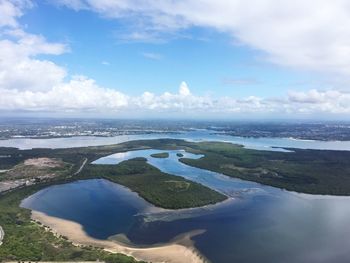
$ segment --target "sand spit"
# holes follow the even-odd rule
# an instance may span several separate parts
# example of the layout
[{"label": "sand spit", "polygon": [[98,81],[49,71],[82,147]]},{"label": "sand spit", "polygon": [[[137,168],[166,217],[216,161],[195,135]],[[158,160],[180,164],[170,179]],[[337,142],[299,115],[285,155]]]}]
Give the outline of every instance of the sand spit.
[{"label": "sand spit", "polygon": [[171,243],[163,245],[144,248],[138,248],[119,243],[109,240],[101,240],[93,238],[87,235],[80,224],[71,221],[49,216],[41,212],[36,211],[32,211],[32,219],[40,222],[51,229],[55,233],[67,237],[74,245],[81,246],[90,246],[100,247],[112,253],[122,253],[133,257],[139,260],[156,263],[203,263],[207,262],[193,246],[187,246],[187,244],[191,244],[191,237],[201,233],[204,231],[194,231],[177,238]]}]

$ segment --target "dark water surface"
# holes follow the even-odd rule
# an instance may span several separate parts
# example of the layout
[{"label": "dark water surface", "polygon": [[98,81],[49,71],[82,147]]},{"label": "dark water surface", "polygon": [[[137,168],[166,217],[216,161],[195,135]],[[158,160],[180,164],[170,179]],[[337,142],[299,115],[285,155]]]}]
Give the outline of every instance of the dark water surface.
[{"label": "dark water surface", "polygon": [[[148,158],[149,163],[168,173],[180,175],[203,184],[224,193],[232,198],[228,202],[204,208],[176,211],[168,211],[156,208],[142,199],[138,195],[123,187],[105,180],[87,180],[49,187],[40,191],[23,201],[22,206],[58,217],[79,222],[90,236],[103,239],[118,234],[125,234],[134,244],[147,245],[169,241],[177,235],[196,229],[206,229],[205,233],[193,238],[199,251],[214,263],[253,262],[284,262],[288,263],[311,262],[350,262],[350,198],[344,197],[316,196],[289,192],[251,182],[230,178],[223,175],[187,166],[178,162],[177,151],[169,151],[171,157],[164,159],[151,158],[150,153],[161,152],[156,150],[144,150],[117,154],[102,158],[95,162],[101,164],[106,163],[111,164],[139,156]],[[185,153],[187,158],[197,158],[201,156]]]}]

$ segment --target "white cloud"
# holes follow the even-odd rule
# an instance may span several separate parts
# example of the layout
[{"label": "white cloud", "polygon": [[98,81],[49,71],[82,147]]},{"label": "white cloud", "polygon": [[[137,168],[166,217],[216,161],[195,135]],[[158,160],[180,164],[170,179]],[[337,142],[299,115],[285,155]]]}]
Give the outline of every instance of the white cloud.
[{"label": "white cloud", "polygon": [[32,34],[27,33],[19,28],[15,28],[17,29],[12,29],[4,31],[4,35],[15,39],[17,41],[12,43],[17,44],[15,52],[17,56],[34,56],[39,54],[54,55],[60,55],[68,51],[68,47],[64,44],[60,43],[51,43],[46,40],[44,36]]},{"label": "white cloud", "polygon": [[187,97],[185,96],[190,96],[191,94],[191,93],[186,82],[183,81],[180,85],[179,90],[179,94],[182,96]]},{"label": "white cloud", "polygon": [[65,69],[47,60],[39,60],[34,57],[42,54],[57,55],[64,53],[67,49],[64,44],[47,42],[45,38],[41,36],[26,33],[20,29],[13,30],[8,30],[3,34],[13,40],[5,39],[0,40],[0,87],[6,89],[44,90],[45,90],[63,81],[66,75]]},{"label": "white cloud", "polygon": [[345,91],[341,92],[336,90],[331,90],[321,91],[314,89],[304,92],[300,92],[290,91],[288,97],[288,103],[295,106],[295,112],[317,113],[320,112],[328,113],[341,114],[350,113],[350,93]]},{"label": "white cloud", "polygon": [[290,92],[286,98],[264,98],[252,96],[246,98],[222,97],[215,98],[208,96],[199,96],[192,94],[186,83],[182,82],[177,93],[165,92],[159,95],[149,92],[145,92],[140,96],[132,97],[112,89],[102,88],[96,84],[94,80],[84,77],[77,76],[68,82],[59,84],[46,91],[38,91],[11,89],[0,89],[0,110],[27,111],[70,112],[82,113],[95,112],[105,114],[123,114],[143,116],[147,112],[148,116],[156,116],[160,114],[173,114],[184,117],[188,117],[192,115],[210,116],[212,114],[220,114],[220,116],[236,116],[236,114],[271,114],[295,117],[299,114],[318,114],[322,113],[345,114],[350,114],[350,93],[335,91],[325,91],[311,90],[307,92]]},{"label": "white cloud", "polygon": [[[38,55],[59,55],[70,50],[64,43],[52,43],[46,40],[44,36],[30,34],[24,31],[18,23],[16,19],[22,15],[22,10],[31,4],[30,2],[17,0],[10,1],[0,0],[0,11],[5,10],[6,18],[1,17],[0,36],[0,111],[38,111],[87,113],[86,112],[129,114],[171,114],[175,113],[182,117],[186,117],[192,114],[199,114],[203,116],[220,113],[220,116],[231,116],[238,113],[267,113],[280,114],[289,113],[293,116],[297,114],[314,114],[325,113],[350,114],[350,92],[332,90],[322,91],[316,89],[304,92],[290,91],[287,96],[280,98],[264,98],[253,96],[245,98],[201,96],[192,93],[185,82],[181,83],[177,92],[165,92],[161,94],[146,92],[139,96],[129,96],[113,89],[107,89],[100,86],[92,79],[84,76],[70,76],[64,68],[46,59],[39,59]],[[181,28],[190,24],[196,25],[213,26],[221,30],[235,31],[239,35],[239,30],[233,30],[229,20],[235,24],[245,24],[241,14],[231,17],[233,10],[245,10],[245,2],[232,1],[224,6],[222,1],[195,1],[161,1],[96,1],[92,0],[86,1],[64,1],[77,10],[81,8],[93,8],[98,12],[103,13],[109,11],[105,16],[125,16],[125,9],[136,13],[146,12],[152,21],[154,28],[161,30],[168,29]],[[254,17],[260,18],[260,10],[252,7],[249,21]],[[280,11],[281,6],[277,5],[276,10],[272,12],[270,7],[268,12],[263,8],[267,13]],[[220,11],[224,11],[221,18],[216,14]],[[281,12],[282,20],[287,15]],[[286,40],[290,40],[289,36],[285,36]],[[266,5],[269,1],[262,0]],[[269,52],[272,57],[275,53]],[[272,15],[271,20],[276,21]],[[211,9],[212,14],[206,9]],[[185,4],[189,5],[186,10]]]},{"label": "white cloud", "polygon": [[32,5],[31,1],[27,0],[15,0],[11,1],[5,0],[0,0],[0,28],[5,26],[16,27],[18,26],[17,19],[19,17],[23,15],[22,9],[26,7],[28,8],[32,6]]},{"label": "white cloud", "polygon": [[268,60],[278,64],[300,68],[342,74],[350,74],[350,12],[350,4],[348,0],[336,0],[332,1],[326,0],[309,1],[299,0],[284,0],[280,1],[272,0],[249,1],[245,0],[180,0],[176,1],[170,0],[159,1],[155,0],[79,0],[57,0],[55,1],[77,10],[82,9],[92,10],[107,18],[127,19],[129,25],[133,21],[142,26],[135,31],[134,36],[143,39],[145,34],[154,36],[154,32],[165,32],[174,31],[193,26],[214,28],[221,32],[225,32],[231,35],[234,41],[245,44],[264,53]]},{"label": "white cloud", "polygon": [[39,111],[65,112],[70,111],[82,112],[87,111],[99,112],[100,111],[112,110],[116,111],[128,105],[128,97],[117,91],[109,89],[104,89],[96,85],[95,81],[82,76],[75,76],[71,81],[57,85],[46,91],[32,91],[28,90],[20,91],[16,89],[0,89],[0,108],[3,110],[16,110]]},{"label": "white cloud", "polygon": [[60,55],[70,50],[65,44],[48,42],[43,36],[39,35],[30,34],[24,31],[18,24],[16,19],[22,15],[22,9],[30,5],[29,1],[12,0],[14,1],[0,0],[0,10],[11,10],[7,12],[6,21],[1,24],[7,27],[1,28],[0,35],[0,107],[3,110],[32,110],[37,111],[41,110],[50,111],[76,111],[91,110],[96,111],[110,109],[116,110],[127,105],[127,97],[118,91],[102,88],[97,85],[94,80],[84,77],[71,77],[67,74],[66,69],[48,60],[36,58],[39,55]]},{"label": "white cloud", "polygon": [[234,116],[234,114],[268,114],[281,115],[295,117],[301,114],[318,114],[322,113],[329,114],[350,114],[350,93],[333,90],[322,91],[316,90],[312,90],[304,92],[300,92],[290,91],[286,97],[276,98],[264,98],[253,96],[239,99],[232,97],[221,97],[215,98],[208,96],[201,96],[193,95],[185,82],[181,82],[178,93],[172,93],[166,92],[160,95],[156,95],[146,91],[142,96],[134,98],[129,98],[129,102],[128,107],[138,109],[140,112],[144,110],[150,110],[156,113],[163,112],[169,113],[176,112],[186,112],[187,115],[196,114],[216,114],[220,113],[226,116]]},{"label": "white cloud", "polygon": [[143,54],[142,52],[142,56],[148,59],[155,60],[161,60],[163,58],[161,54],[149,52],[144,52]]},{"label": "white cloud", "polygon": [[140,110],[144,109],[153,110],[156,112],[170,112],[179,111],[179,112],[191,110],[196,110],[200,111],[212,108],[213,101],[208,97],[196,96],[192,95],[186,83],[182,82],[179,87],[178,93],[174,93],[166,92],[160,95],[156,95],[152,93],[148,92],[144,92],[140,97],[136,97],[131,99],[132,105]]}]

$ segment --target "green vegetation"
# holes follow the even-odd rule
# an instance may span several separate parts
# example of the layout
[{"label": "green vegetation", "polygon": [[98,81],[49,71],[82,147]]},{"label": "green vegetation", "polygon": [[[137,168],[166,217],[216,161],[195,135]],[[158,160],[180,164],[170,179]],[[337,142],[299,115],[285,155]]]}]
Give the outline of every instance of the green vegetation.
[{"label": "green vegetation", "polygon": [[[58,173],[57,177],[50,177],[45,180],[38,181],[36,185],[17,189],[13,191],[0,194],[0,224],[5,232],[4,242],[0,247],[0,262],[9,260],[16,261],[24,260],[37,261],[58,261],[99,260],[109,262],[136,262],[133,258],[120,254],[112,254],[95,247],[76,247],[64,237],[58,237],[47,231],[41,225],[30,220],[30,211],[19,206],[21,200],[39,190],[49,185],[77,180],[93,178],[104,178],[124,185],[139,193],[142,197],[158,206],[170,208],[180,208],[198,206],[218,202],[225,199],[226,197],[214,191],[199,184],[186,180],[181,177],[165,174],[147,163],[145,158],[138,158],[115,165],[86,165],[80,174],[74,175],[86,158],[90,162],[104,156],[117,152],[141,149],[149,149],[155,146],[160,146],[164,143],[157,141],[141,141],[137,143],[123,144],[108,146],[75,148],[69,149],[43,149],[21,150],[13,148],[0,148],[1,161],[0,165],[1,169],[12,169],[19,172],[11,175],[21,177],[29,175],[36,177],[38,170],[23,171],[23,165],[26,159],[46,157],[62,161],[62,167],[70,172]],[[174,142],[170,141],[164,145],[169,148],[179,148]],[[0,176],[7,176],[5,171]]]},{"label": "green vegetation", "polygon": [[104,178],[125,186],[136,192],[145,199],[156,206],[171,209],[176,209],[202,206],[219,202],[225,200],[227,197],[202,185],[185,179],[181,177],[164,173],[147,163],[145,158],[135,158],[116,165],[90,165],[84,169],[84,171],[81,176],[85,178]]},{"label": "green vegetation", "polygon": [[238,145],[233,145],[229,143],[213,142],[201,142],[192,145],[193,149],[200,152],[206,156],[196,160],[185,158],[179,160],[188,165],[221,173],[226,175],[277,187],[299,192],[315,194],[346,195],[350,195],[350,152],[344,151],[310,150],[294,149],[289,149],[291,152],[260,151],[256,150],[246,149]]},{"label": "green vegetation", "polygon": [[[0,154],[1,158],[0,169],[9,169],[29,158],[47,157],[59,159],[72,166],[73,171],[77,171],[86,157],[90,162],[107,155],[118,152],[146,149],[156,149],[165,151],[172,150],[185,150],[192,153],[205,155],[197,160],[185,158],[179,159],[184,163],[189,165],[222,173],[226,175],[299,192],[318,194],[345,195],[350,195],[350,151],[309,150],[290,149],[294,152],[281,152],[252,150],[228,143],[216,142],[202,142],[196,143],[173,139],[159,139],[157,140],[146,140],[132,141],[114,145],[65,149],[45,149],[19,150],[15,148],[0,148]],[[0,177],[5,174],[1,172]]]},{"label": "green vegetation", "polygon": [[113,254],[94,247],[79,247],[75,246],[64,237],[58,237],[46,230],[39,224],[30,220],[30,210],[18,207],[22,199],[43,187],[36,186],[18,190],[10,193],[0,198],[0,224],[3,228],[5,232],[4,242],[0,247],[0,261],[52,261],[94,261],[98,260],[102,261],[118,263],[135,263],[136,261],[131,257],[120,254]]},{"label": "green vegetation", "polygon": [[140,146],[163,150],[176,150],[183,149],[189,152],[197,154],[203,154],[204,158],[196,159],[181,158],[180,161],[188,165],[225,174],[229,176],[235,177],[298,192],[317,194],[342,195],[350,195],[350,151],[344,151],[295,149],[288,149],[293,152],[262,151],[247,149],[239,145],[234,145],[230,143],[218,142],[188,142],[181,140],[165,139],[161,140],[141,141],[136,141],[125,143],[129,147],[140,147]]},{"label": "green vegetation", "polygon": [[168,158],[169,157],[169,153],[167,152],[163,152],[161,153],[157,153],[151,154],[151,157],[158,158]]},{"label": "green vegetation", "polygon": [[[14,148],[0,148],[0,170],[13,169],[10,175],[15,177],[37,176],[37,170],[23,171],[23,165],[26,159],[43,157],[52,158],[63,163],[61,167],[46,168],[52,173],[59,168],[66,171],[38,182],[37,185],[23,188],[0,195],[0,224],[6,233],[3,245],[0,248],[0,261],[9,260],[29,260],[33,261],[46,260],[103,260],[109,262],[136,262],[132,258],[117,254],[111,254],[94,247],[76,247],[63,237],[57,237],[39,225],[30,220],[30,211],[19,207],[20,201],[27,196],[51,184],[68,182],[80,179],[99,178],[104,178],[128,187],[150,202],[158,206],[175,209],[189,207],[200,206],[221,201],[226,197],[208,188],[178,176],[166,174],[147,163],[145,158],[137,158],[123,162],[117,165],[86,165],[80,174],[74,175],[86,158],[89,163],[101,157],[115,153],[141,149],[176,150],[185,150],[192,153],[205,155],[199,159],[180,158],[181,162],[196,167],[222,173],[226,175],[299,192],[318,194],[350,195],[350,152],[343,151],[289,149],[293,152],[280,152],[252,150],[228,143],[214,142],[202,142],[196,143],[170,139],[160,139],[158,140],[144,140],[128,142],[116,145],[65,149],[43,149],[21,150]],[[9,176],[8,172],[1,172],[0,179]]]}]

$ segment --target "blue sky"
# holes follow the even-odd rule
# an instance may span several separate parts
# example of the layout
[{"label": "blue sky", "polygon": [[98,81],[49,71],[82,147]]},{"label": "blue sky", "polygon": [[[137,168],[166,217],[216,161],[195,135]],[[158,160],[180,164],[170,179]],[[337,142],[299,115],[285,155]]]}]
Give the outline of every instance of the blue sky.
[{"label": "blue sky", "polygon": [[253,95],[260,96],[283,95],[287,89],[309,89],[312,78],[307,74],[283,67],[278,67],[263,60],[263,53],[244,45],[235,44],[233,39],[226,34],[218,32],[209,28],[190,28],[170,36],[164,35],[161,39],[148,42],[127,40],[123,40],[123,35],[128,33],[129,21],[104,19],[98,14],[85,11],[78,12],[64,7],[59,7],[46,3],[40,3],[26,13],[21,19],[22,23],[28,25],[27,31],[34,34],[42,34],[50,41],[57,42],[64,41],[69,44],[71,51],[61,56],[53,56],[49,58],[60,65],[68,68],[71,74],[83,74],[93,78],[104,87],[114,88],[132,95],[138,95],[146,90],[157,93],[168,91],[176,92],[180,82],[185,80],[195,94],[214,94],[220,96],[248,96]]},{"label": "blue sky", "polygon": [[[350,112],[350,96],[347,89],[349,65],[344,62],[349,54],[348,39],[336,38],[335,32],[344,33],[341,20],[344,7],[341,0],[327,13],[321,15],[314,11],[311,5],[298,1],[290,6],[277,3],[271,0],[262,0],[254,7],[243,1],[198,1],[188,0],[159,2],[150,0],[143,1],[131,0],[115,1],[73,0],[32,1],[28,0],[0,0],[0,10],[5,15],[0,24],[0,46],[9,51],[0,68],[0,91],[3,98],[0,102],[0,107],[8,112],[45,112],[49,115],[66,114],[99,114],[115,117],[127,117],[128,112],[141,117],[145,115],[155,117],[182,116],[184,112],[191,112],[194,116],[215,115],[235,118],[257,116],[268,116],[272,118],[315,117],[321,113],[330,118],[347,118]],[[334,26],[330,29],[323,27],[331,21]],[[180,93],[179,86],[188,91]],[[319,4],[327,7],[327,0]],[[339,17],[339,23],[332,18]]]}]

